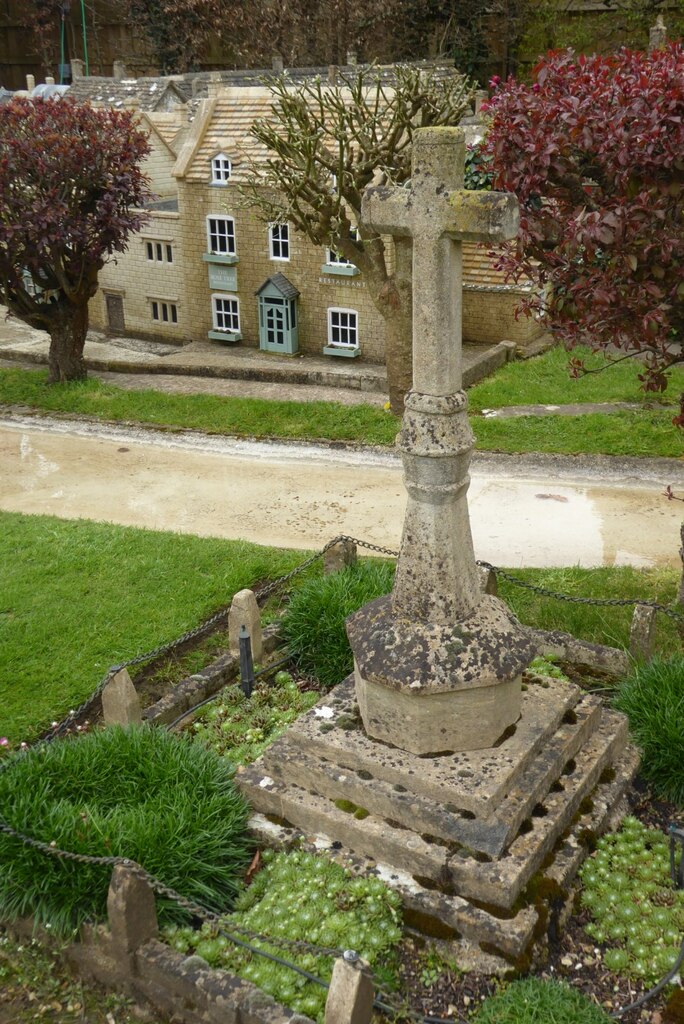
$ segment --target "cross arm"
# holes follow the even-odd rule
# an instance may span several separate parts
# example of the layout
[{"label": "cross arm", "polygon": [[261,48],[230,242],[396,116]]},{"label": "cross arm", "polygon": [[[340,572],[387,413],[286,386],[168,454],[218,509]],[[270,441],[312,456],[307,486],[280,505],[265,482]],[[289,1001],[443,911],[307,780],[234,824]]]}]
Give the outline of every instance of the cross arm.
[{"label": "cross arm", "polygon": [[381,234],[387,234],[396,237],[410,237],[412,233],[411,216],[412,194],[410,189],[396,186],[375,186],[365,190],[362,200],[361,209],[361,217],[364,224]]},{"label": "cross arm", "polygon": [[519,228],[519,206],[517,198],[512,193],[456,190],[448,195],[449,212],[447,232],[452,238],[463,241],[496,243],[515,238]]}]

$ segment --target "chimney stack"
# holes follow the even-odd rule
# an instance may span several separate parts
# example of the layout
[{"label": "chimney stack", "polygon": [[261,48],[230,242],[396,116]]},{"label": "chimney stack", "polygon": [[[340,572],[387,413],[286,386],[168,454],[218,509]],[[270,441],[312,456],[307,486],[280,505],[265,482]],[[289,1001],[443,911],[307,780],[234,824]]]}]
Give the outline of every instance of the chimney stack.
[{"label": "chimney stack", "polygon": [[27,90],[30,94],[35,88],[35,77],[31,74],[26,74],[26,84]]},{"label": "chimney stack", "polygon": [[272,59],[272,69],[276,74],[282,74],[284,70],[284,64],[282,56],[278,54],[275,54]]},{"label": "chimney stack", "polygon": [[55,83],[55,78],[52,76],[46,76],[45,83],[47,85],[54,85]]},{"label": "chimney stack", "polygon": [[339,70],[338,66],[333,64],[328,66],[328,73],[327,78],[329,86],[336,86],[339,81]]},{"label": "chimney stack", "polygon": [[71,76],[73,81],[84,76],[84,61],[78,58],[71,58]]},{"label": "chimney stack", "polygon": [[124,80],[127,76],[127,70],[126,66],[124,62],[120,60],[115,60],[113,63],[113,77],[117,80]]},{"label": "chimney stack", "polygon": [[346,58],[346,62],[348,66],[357,66],[357,54],[356,50],[351,50],[351,49],[347,51]]}]

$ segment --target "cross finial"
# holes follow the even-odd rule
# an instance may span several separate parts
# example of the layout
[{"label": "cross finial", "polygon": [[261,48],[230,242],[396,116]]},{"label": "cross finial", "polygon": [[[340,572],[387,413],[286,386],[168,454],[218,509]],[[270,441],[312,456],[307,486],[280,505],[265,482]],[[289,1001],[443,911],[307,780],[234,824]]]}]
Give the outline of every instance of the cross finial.
[{"label": "cross finial", "polygon": [[514,196],[502,193],[469,191],[464,189],[465,136],[462,129],[441,127],[415,130],[413,141],[411,187],[382,187],[367,190],[362,203],[362,220],[380,233],[413,238],[413,389],[422,394],[444,396],[455,394],[461,388],[461,299],[462,283],[461,240],[496,242],[515,237],[518,229],[518,206]]}]

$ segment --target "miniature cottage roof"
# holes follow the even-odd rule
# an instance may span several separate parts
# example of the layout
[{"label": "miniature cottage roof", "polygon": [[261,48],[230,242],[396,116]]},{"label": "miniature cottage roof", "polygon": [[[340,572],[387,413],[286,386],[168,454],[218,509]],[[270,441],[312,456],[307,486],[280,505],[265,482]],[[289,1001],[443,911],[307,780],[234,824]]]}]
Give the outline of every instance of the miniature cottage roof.
[{"label": "miniature cottage roof", "polygon": [[285,299],[297,298],[300,294],[299,290],[281,273],[277,273],[266,279],[260,287],[255,293],[258,296],[271,286],[275,287]]},{"label": "miniature cottage roof", "polygon": [[75,101],[118,107],[123,107],[127,99],[135,99],[143,111],[167,111],[188,102],[192,95],[192,82],[184,80],[186,76],[171,76],[151,78],[130,78],[122,79],[94,76],[83,76],[75,79],[69,89],[69,94]]}]

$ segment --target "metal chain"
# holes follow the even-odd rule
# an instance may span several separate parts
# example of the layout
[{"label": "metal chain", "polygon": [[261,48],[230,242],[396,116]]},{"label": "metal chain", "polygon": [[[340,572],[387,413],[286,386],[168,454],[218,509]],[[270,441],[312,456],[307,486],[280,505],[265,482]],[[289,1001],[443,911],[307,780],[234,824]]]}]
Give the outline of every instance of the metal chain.
[{"label": "metal chain", "polygon": [[[45,738],[48,742],[64,732],[70,724],[92,708],[113,675],[120,670],[152,660],[208,632],[228,618],[229,609],[223,609],[199,625],[187,631],[176,639],[110,668],[90,697],[69,714],[46,734]],[[564,594],[523,580],[484,560],[476,560],[477,565],[494,572],[497,576],[512,584],[542,596],[577,604],[608,607],[624,607],[643,605],[652,608],[677,622],[684,622],[684,613],[648,599],[589,598]],[[328,542],[325,546],[289,572],[254,592],[257,600],[263,600],[323,557],[328,550],[340,542],[347,541],[372,552],[394,558],[398,557],[399,551],[346,535],[339,535]]]},{"label": "metal chain", "polygon": [[482,560],[477,560],[477,565],[492,571],[499,577],[512,584],[531,591],[541,596],[549,597],[572,603],[597,606],[616,607],[643,605],[654,609],[677,621],[684,621],[684,613],[651,600],[639,598],[627,598],[623,599],[615,598],[589,598],[563,594],[523,580],[492,564]]},{"label": "metal chain", "polygon": [[54,842],[48,843],[21,832],[0,818],[0,832],[19,840],[25,845],[57,858],[83,864],[111,867],[124,866],[149,884],[158,895],[171,899],[188,912],[215,926],[226,924],[234,931],[250,939],[280,948],[313,953],[320,956],[337,957],[342,955],[343,949],[322,947],[304,940],[290,940],[263,934],[244,927],[233,922],[229,915],[222,915],[209,910],[193,900],[180,894],[175,890],[157,878],[136,862],[121,856],[102,856],[79,853],[60,849]]},{"label": "metal chain", "polygon": [[[48,731],[43,739],[48,742],[65,732],[72,723],[77,720],[94,706],[108,682],[115,674],[123,669],[147,662],[169,653],[188,642],[210,632],[223,621],[227,621],[230,609],[222,609],[197,626],[188,630],[175,639],[109,668],[107,672],[91,695],[78,707],[69,711],[68,715]],[[289,572],[255,591],[256,600],[262,600],[308,568],[324,555],[326,551],[337,543],[340,538],[334,538],[320,550]]]},{"label": "metal chain", "polygon": [[[539,595],[567,602],[588,605],[613,607],[643,605],[650,607],[677,621],[684,621],[684,613],[672,608],[648,599],[589,598],[563,594],[518,578],[505,570],[484,560],[477,559],[476,564],[481,567],[494,572],[499,577],[514,585],[531,591]],[[399,551],[386,548],[345,535],[336,538],[331,544],[341,540],[349,541],[363,548],[393,557],[398,557]]]}]

